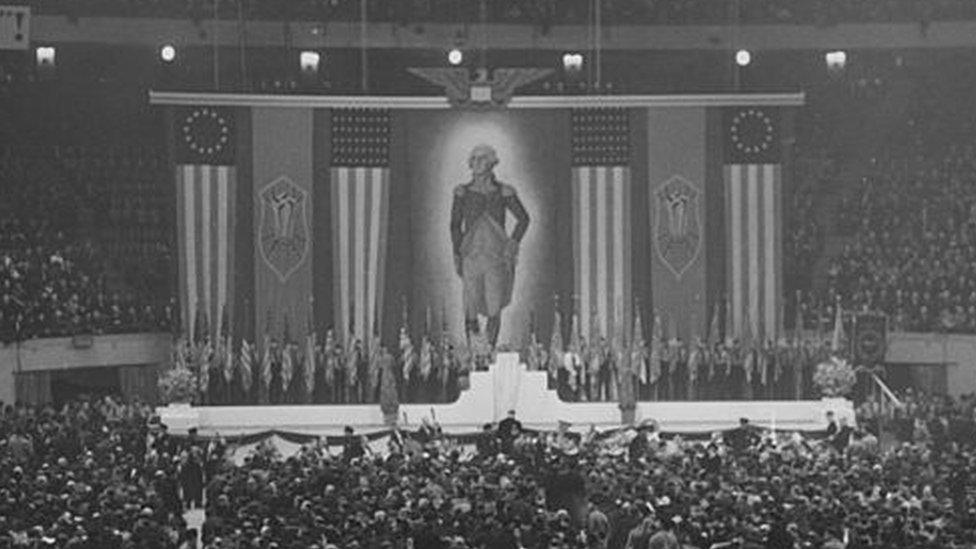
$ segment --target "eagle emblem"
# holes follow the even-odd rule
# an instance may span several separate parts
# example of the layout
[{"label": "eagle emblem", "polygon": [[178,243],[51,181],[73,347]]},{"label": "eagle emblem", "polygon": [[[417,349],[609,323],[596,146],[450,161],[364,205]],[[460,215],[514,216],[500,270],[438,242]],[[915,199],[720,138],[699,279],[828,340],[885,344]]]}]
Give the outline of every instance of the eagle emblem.
[{"label": "eagle emblem", "polygon": [[264,186],[260,193],[262,212],[259,233],[259,249],[265,262],[282,284],[304,262],[308,253],[309,241],[309,232],[307,220],[307,204],[308,192],[285,176],[281,176]]},{"label": "eagle emblem", "polygon": [[658,257],[675,277],[680,280],[683,275],[694,262],[700,253],[702,237],[702,232],[700,219],[699,192],[695,185],[680,175],[674,175],[658,187],[654,194],[656,222],[654,226],[654,245]]},{"label": "eagle emblem", "polygon": [[406,69],[412,74],[443,88],[446,96],[452,105],[462,107],[485,106],[498,106],[507,104],[518,88],[535,82],[553,73],[554,69],[544,68],[498,68],[490,72],[484,68],[477,69],[473,75],[468,68],[413,67]]}]

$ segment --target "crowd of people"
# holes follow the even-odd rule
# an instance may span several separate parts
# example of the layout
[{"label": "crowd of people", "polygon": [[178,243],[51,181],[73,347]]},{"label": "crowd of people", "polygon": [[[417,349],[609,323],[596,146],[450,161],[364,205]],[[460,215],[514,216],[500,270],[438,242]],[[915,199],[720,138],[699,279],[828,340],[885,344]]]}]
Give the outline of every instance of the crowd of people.
[{"label": "crowd of people", "polygon": [[167,228],[159,214],[165,193],[148,192],[150,176],[160,170],[123,156],[116,160],[71,149],[47,149],[43,151],[6,150],[0,156],[0,340],[5,344],[35,337],[168,330],[173,313],[170,292]]},{"label": "crowd of people", "polygon": [[[434,422],[425,421],[418,431],[395,430],[383,449],[348,429],[345,437],[316,440],[289,457],[264,444],[240,460],[233,440],[195,435],[172,437],[145,406],[120,404],[110,399],[73,401],[59,407],[4,406],[0,427],[0,541],[5,547],[210,549],[253,548],[502,548],[643,549],[651,547],[738,548],[963,548],[976,543],[976,457],[971,432],[976,424],[971,400],[946,406],[920,396],[903,400],[903,412],[947,424],[942,435],[913,435],[900,444],[879,445],[867,405],[857,427],[828,415],[820,433],[775,433],[754,427],[744,417],[738,428],[698,438],[661,433],[653,423],[602,433],[574,434],[563,423],[553,432],[525,431],[513,414],[476,435],[445,435]],[[182,512],[202,505],[207,515],[199,532],[188,528]]]},{"label": "crowd of people", "polygon": [[945,395],[935,395],[910,388],[892,393],[893,399],[885,398],[881,395],[871,395],[858,406],[859,423],[877,434],[886,428],[890,429],[895,439],[904,443],[922,442],[931,444],[938,448],[944,448],[954,440],[976,440],[976,395],[970,394],[954,399]]},{"label": "crowd of people", "polygon": [[195,449],[168,436],[164,428],[151,422],[152,409],[137,403],[126,405],[110,398],[73,400],[60,407],[4,406],[0,418],[0,547],[97,549],[156,548],[187,549],[192,536],[183,517],[183,498],[193,493],[193,481],[207,465],[215,465],[213,457],[219,455],[212,446]]},{"label": "crowd of people", "polygon": [[852,234],[851,241],[829,267],[826,302],[839,300],[845,308],[879,310],[888,314],[893,329],[922,332],[976,333],[976,286],[971,282],[976,268],[976,150],[971,142],[976,130],[972,122],[973,111],[966,100],[976,79],[966,73],[947,84],[934,70],[918,83],[910,111],[898,129],[887,140],[884,155],[873,159],[872,169],[848,198],[841,213],[841,226]]},{"label": "crowd of people", "polygon": [[[831,1],[783,0],[744,0],[731,5],[703,0],[659,1],[629,0],[603,0],[599,3],[603,23],[686,24],[719,24],[732,22],[810,24],[826,25],[841,22],[929,22],[933,20],[970,19],[976,17],[976,8],[967,0],[943,0],[939,2],[918,2],[914,0],[853,0]],[[104,14],[138,16],[209,18],[215,15],[227,18],[240,17],[274,19],[284,17],[326,21],[339,20],[358,20],[361,16],[361,0],[304,0],[300,2],[265,0],[254,2],[199,0],[34,0],[30,3],[42,13],[65,13],[77,15]],[[478,0],[373,0],[366,3],[369,20],[416,24],[431,22],[476,22],[482,20],[482,3]],[[584,24],[592,20],[594,3],[588,0],[506,0],[499,2],[484,2],[484,19],[494,22],[531,23],[546,28],[558,24]]]}]

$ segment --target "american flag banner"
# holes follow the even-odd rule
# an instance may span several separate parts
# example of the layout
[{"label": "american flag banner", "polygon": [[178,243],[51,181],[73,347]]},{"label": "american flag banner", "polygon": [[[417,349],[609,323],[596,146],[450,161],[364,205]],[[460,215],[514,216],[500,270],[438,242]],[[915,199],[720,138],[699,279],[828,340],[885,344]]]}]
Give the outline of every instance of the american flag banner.
[{"label": "american flag banner", "polygon": [[242,340],[240,350],[240,359],[238,363],[238,369],[240,373],[241,386],[245,392],[249,392],[251,388],[254,359],[254,346],[247,341]]},{"label": "american flag banner", "polygon": [[726,158],[723,168],[727,238],[727,285],[732,323],[731,334],[737,338],[747,333],[758,341],[777,339],[782,322],[782,195],[783,191],[780,147],[779,112],[774,108],[745,107],[727,112],[724,128],[727,133]]},{"label": "american flag banner", "polygon": [[[215,107],[198,107],[178,110],[175,121],[175,177],[177,204],[177,236],[179,259],[179,288],[182,328],[185,333],[194,333],[192,322],[198,309],[203,310],[209,319],[219,319],[225,311],[233,319],[235,242],[234,238],[236,190],[234,115],[232,110]],[[210,328],[210,339],[216,339],[219,325],[215,321]]]},{"label": "american flag banner", "polygon": [[332,197],[333,257],[336,326],[338,331],[366,344],[382,306],[384,268],[386,256],[387,225],[390,176],[389,168],[390,112],[382,109],[337,109],[332,112],[332,151],[330,172]]},{"label": "american flag banner", "polygon": [[629,115],[625,109],[573,109],[572,114],[572,179],[574,231],[573,236],[575,294],[578,300],[576,309],[583,317],[580,328],[586,341],[611,334],[618,307],[623,306],[621,318],[630,318],[629,309],[631,290],[631,241],[630,218],[631,172],[630,168]]}]

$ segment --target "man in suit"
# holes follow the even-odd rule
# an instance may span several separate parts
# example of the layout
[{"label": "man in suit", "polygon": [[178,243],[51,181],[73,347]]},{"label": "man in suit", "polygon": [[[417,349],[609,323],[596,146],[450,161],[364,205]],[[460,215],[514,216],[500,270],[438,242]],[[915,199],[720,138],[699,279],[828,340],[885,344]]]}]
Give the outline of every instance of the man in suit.
[{"label": "man in suit", "polygon": [[826,411],[826,417],[828,424],[826,430],[826,435],[827,439],[831,439],[837,433],[838,429],[837,423],[836,423],[833,411]]},{"label": "man in suit", "polygon": [[737,453],[743,452],[751,447],[759,441],[759,437],[754,428],[749,422],[748,418],[741,418],[739,427],[730,431],[726,435],[726,441],[731,448]]},{"label": "man in suit", "polygon": [[499,422],[498,431],[499,438],[501,442],[501,451],[507,454],[512,452],[514,443],[522,433],[522,423],[515,418],[516,414],[515,410],[509,410],[506,418]]},{"label": "man in suit", "polygon": [[832,446],[840,453],[842,453],[846,450],[850,443],[851,438],[855,430],[847,424],[847,418],[843,416],[840,420],[840,425],[836,432],[829,440]]}]

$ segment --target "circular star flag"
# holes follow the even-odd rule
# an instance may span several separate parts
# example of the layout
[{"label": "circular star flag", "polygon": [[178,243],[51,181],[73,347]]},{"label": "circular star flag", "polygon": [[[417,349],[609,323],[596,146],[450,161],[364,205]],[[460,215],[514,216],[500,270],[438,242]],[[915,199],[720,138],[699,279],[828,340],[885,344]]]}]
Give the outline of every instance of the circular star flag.
[{"label": "circular star flag", "polygon": [[774,143],[774,126],[771,117],[758,108],[748,108],[739,112],[733,117],[730,130],[731,134],[731,141],[737,152],[748,155],[758,155],[768,152]]},{"label": "circular star flag", "polygon": [[211,157],[220,155],[229,144],[230,136],[230,127],[228,121],[217,109],[210,107],[201,107],[195,109],[184,119],[181,130],[184,142],[188,150],[202,157]]}]

